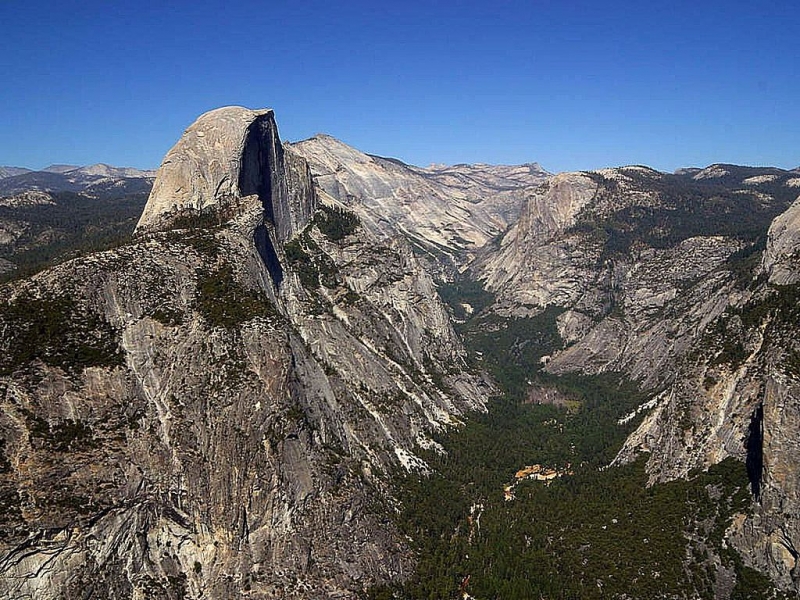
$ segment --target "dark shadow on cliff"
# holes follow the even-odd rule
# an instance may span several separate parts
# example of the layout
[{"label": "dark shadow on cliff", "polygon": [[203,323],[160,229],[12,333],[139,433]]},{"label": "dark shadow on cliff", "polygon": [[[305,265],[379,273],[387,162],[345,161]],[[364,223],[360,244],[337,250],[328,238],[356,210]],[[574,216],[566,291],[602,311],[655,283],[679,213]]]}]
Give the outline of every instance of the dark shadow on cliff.
[{"label": "dark shadow on cliff", "polygon": [[270,238],[266,225],[263,223],[256,228],[254,235],[254,241],[258,252],[263,262],[266,267],[273,282],[276,287],[280,287],[283,279],[283,271],[277,254]]},{"label": "dark shadow on cliff", "polygon": [[760,490],[763,467],[763,406],[759,405],[751,417],[746,444],[746,463],[748,478],[750,482],[753,495],[757,501],[760,497]]},{"label": "dark shadow on cliff", "polygon": [[[258,196],[264,210],[265,219],[275,225],[275,210],[273,204],[273,170],[278,168],[279,157],[273,155],[276,150],[270,121],[260,117],[248,128],[238,183],[242,196],[254,195]],[[283,271],[271,237],[266,226],[263,222],[255,229],[254,240],[258,252],[275,286],[279,288],[283,279]]]}]

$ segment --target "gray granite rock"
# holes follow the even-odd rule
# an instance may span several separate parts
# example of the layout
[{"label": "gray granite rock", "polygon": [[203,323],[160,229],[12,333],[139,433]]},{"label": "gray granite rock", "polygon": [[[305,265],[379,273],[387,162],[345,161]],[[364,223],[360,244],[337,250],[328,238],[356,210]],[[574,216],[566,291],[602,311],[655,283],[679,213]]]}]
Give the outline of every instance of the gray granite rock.
[{"label": "gray granite rock", "polygon": [[[326,234],[316,217],[343,208],[332,199],[322,208],[305,161],[281,145],[271,112],[227,108],[204,115],[187,131],[165,160],[132,244],[75,259],[3,288],[4,302],[71,312],[60,321],[66,343],[85,359],[59,355],[56,361],[33,343],[33,357],[17,350],[26,325],[0,312],[0,353],[19,362],[0,366],[0,597],[48,599],[83,597],[136,598],[356,598],[372,585],[400,580],[412,574],[413,562],[408,543],[387,517],[394,504],[389,483],[393,472],[427,469],[418,454],[434,432],[457,424],[467,411],[483,409],[491,388],[466,371],[465,355],[431,280],[403,238],[380,238],[358,223],[340,235]],[[90,353],[85,347],[102,342],[103,353]],[[51,304],[54,298],[68,299],[67,305]]]}]

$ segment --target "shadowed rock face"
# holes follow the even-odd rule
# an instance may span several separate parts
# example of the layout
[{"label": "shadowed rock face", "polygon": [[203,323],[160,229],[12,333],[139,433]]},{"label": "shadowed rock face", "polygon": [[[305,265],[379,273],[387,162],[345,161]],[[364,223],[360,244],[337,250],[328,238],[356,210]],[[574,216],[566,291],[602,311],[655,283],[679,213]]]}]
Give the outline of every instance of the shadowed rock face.
[{"label": "shadowed rock face", "polygon": [[[408,577],[413,565],[407,543],[385,515],[392,502],[388,480],[394,469],[425,469],[415,452],[437,430],[456,423],[466,411],[482,409],[489,389],[465,370],[464,353],[430,280],[404,239],[380,240],[357,222],[332,234],[318,224],[317,199],[305,161],[282,147],[271,111],[225,108],[201,116],[165,158],[133,244],[83,257],[1,288],[0,310],[0,598],[239,598],[353,598],[371,585]],[[341,207],[324,206],[328,218],[335,219]]]},{"label": "shadowed rock face", "polygon": [[273,119],[271,110],[253,111],[238,107],[225,107],[204,114],[187,129],[177,143],[167,154],[158,173],[147,204],[136,230],[153,230],[163,226],[170,216],[174,216],[187,209],[198,211],[239,197],[239,175],[241,170],[243,153],[248,131],[253,122],[262,118]]}]

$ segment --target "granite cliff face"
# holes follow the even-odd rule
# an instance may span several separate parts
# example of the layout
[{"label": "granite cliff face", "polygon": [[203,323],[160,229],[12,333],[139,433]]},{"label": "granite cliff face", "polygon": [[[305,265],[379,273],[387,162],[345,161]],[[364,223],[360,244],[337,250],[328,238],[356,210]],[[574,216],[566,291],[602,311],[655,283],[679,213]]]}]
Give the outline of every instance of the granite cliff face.
[{"label": "granite cliff face", "polygon": [[4,287],[0,335],[0,591],[1,597],[228,598],[243,595],[262,598],[354,597],[369,586],[407,576],[412,564],[407,542],[386,518],[393,504],[387,476],[394,469],[426,469],[415,449],[432,445],[428,434],[455,423],[466,410],[482,410],[489,388],[464,370],[464,353],[430,279],[404,239],[380,237],[329,196],[321,203],[304,160],[280,143],[272,112],[231,107],[207,113],[191,126],[166,157],[131,244],[77,259]]},{"label": "granite cliff face", "polygon": [[272,110],[257,111],[228,107],[211,111],[203,115],[185,131],[178,143],[169,151],[163,162],[149,199],[137,226],[137,231],[158,230],[183,215],[212,210],[218,212],[236,209],[237,204],[249,195],[265,200],[264,207],[280,241],[284,242],[306,224],[314,207],[306,165],[292,157],[284,158]]},{"label": "granite cliff face", "polygon": [[719,165],[671,176],[640,167],[558,175],[533,193],[519,221],[472,265],[472,273],[498,296],[492,310],[507,320],[541,313],[547,307],[557,310],[556,326],[562,342],[547,359],[545,370],[553,374],[619,372],[651,392],[651,399],[629,418],[645,416],[614,462],[625,463],[646,452],[651,483],[688,476],[693,469],[705,469],[731,455],[747,464],[753,497],[752,517],[741,515],[726,535],[753,568],[768,574],[783,590],[798,590],[797,551],[800,546],[800,531],[795,516],[800,506],[797,485],[798,377],[796,366],[797,280],[797,192],[791,173]]},{"label": "granite cliff face", "polygon": [[788,210],[775,219],[770,226],[767,238],[767,242],[762,261],[762,270],[768,277],[770,283],[778,285],[786,285],[798,283],[798,262],[800,258],[800,203],[796,202],[790,206]]},{"label": "granite cliff face", "polygon": [[509,166],[471,165],[413,167],[396,160],[367,155],[329,136],[320,135],[294,144],[290,147],[307,160],[317,184],[330,196],[336,199],[358,215],[363,225],[373,233],[382,238],[402,235],[412,242],[430,269],[446,278],[463,269],[486,243],[501,233],[516,220],[523,204],[525,190],[536,186],[550,175],[537,164]]}]

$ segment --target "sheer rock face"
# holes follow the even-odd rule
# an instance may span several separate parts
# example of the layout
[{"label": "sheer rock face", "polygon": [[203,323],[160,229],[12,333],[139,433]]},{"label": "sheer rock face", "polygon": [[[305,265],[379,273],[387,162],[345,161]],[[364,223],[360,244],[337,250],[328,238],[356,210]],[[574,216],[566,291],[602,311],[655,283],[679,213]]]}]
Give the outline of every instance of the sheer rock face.
[{"label": "sheer rock face", "polygon": [[[501,239],[499,248],[490,248],[471,267],[491,290],[503,290],[502,300],[505,305],[512,304],[517,307],[575,303],[595,279],[597,251],[583,245],[585,236],[572,236],[568,234],[579,213],[596,195],[598,186],[590,177],[579,173],[558,174],[530,194],[520,218]],[[566,269],[570,270],[569,278],[562,276]]]},{"label": "sheer rock face", "polygon": [[798,469],[800,418],[800,385],[795,377],[787,376],[783,362],[779,357],[783,352],[773,346],[762,359],[764,367],[756,400],[749,440],[752,453],[751,462],[760,472],[754,473],[754,487],[758,495],[752,515],[735,520],[728,533],[733,545],[743,556],[747,564],[760,571],[768,574],[782,589],[800,591],[800,575],[798,567],[798,555],[800,550],[800,479]]},{"label": "sheer rock face", "polygon": [[[482,410],[489,388],[465,371],[464,353],[430,280],[404,239],[379,239],[359,224],[334,234],[320,225],[323,214],[335,215],[336,206],[320,206],[304,160],[281,147],[271,112],[223,109],[202,116],[168,155],[133,244],[73,260],[3,288],[0,327],[0,597],[50,599],[90,595],[114,598],[313,598],[354,597],[372,585],[408,577],[413,565],[407,542],[386,517],[393,505],[388,478],[397,469],[426,469],[416,454],[432,432],[457,423],[466,410]],[[39,325],[48,333],[28,347],[26,333]]]}]

